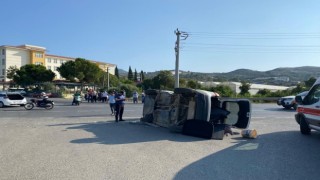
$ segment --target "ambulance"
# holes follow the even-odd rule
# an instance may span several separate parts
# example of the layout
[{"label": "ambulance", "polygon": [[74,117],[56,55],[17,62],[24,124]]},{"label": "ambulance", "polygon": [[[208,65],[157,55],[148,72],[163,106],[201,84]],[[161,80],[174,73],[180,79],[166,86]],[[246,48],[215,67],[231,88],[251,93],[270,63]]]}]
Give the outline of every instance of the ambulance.
[{"label": "ambulance", "polygon": [[297,122],[300,126],[300,132],[303,134],[310,134],[312,129],[315,130],[320,131],[320,82],[320,78],[318,78],[305,97],[299,96],[299,95],[295,98],[297,103],[299,104],[297,109],[297,113],[295,114],[295,118]]}]

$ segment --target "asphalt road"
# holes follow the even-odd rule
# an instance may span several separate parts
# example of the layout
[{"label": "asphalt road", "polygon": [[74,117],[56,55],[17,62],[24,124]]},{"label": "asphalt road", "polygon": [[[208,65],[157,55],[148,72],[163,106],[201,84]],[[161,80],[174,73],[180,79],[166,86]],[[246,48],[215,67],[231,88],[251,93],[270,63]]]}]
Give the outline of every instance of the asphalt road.
[{"label": "asphalt road", "polygon": [[57,102],[53,110],[37,109],[27,111],[23,107],[5,108],[0,109],[0,179],[35,179],[39,180],[50,179],[150,179],[266,179],[319,179],[317,170],[320,164],[320,133],[313,131],[311,136],[300,135],[298,124],[294,120],[294,110],[286,110],[274,104],[253,104],[250,128],[256,129],[259,135],[257,139],[245,139],[239,134],[240,130],[234,129],[237,134],[227,136],[222,140],[206,140],[174,133],[164,128],[144,125],[137,122],[142,114],[142,104],[126,104],[124,116],[125,122],[115,123],[107,104],[97,103],[83,103],[79,106],[71,106],[71,100],[53,99]]}]

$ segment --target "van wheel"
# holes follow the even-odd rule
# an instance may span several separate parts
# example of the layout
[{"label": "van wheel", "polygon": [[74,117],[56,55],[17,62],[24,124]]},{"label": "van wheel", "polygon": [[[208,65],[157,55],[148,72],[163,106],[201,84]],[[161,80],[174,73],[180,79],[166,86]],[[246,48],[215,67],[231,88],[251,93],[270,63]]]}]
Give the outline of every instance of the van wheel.
[{"label": "van wheel", "polygon": [[2,102],[0,102],[0,108],[3,108],[4,107],[4,103]]},{"label": "van wheel", "polygon": [[304,117],[300,116],[300,132],[303,134],[307,135],[311,133],[311,129],[309,128],[308,124],[305,119]]}]

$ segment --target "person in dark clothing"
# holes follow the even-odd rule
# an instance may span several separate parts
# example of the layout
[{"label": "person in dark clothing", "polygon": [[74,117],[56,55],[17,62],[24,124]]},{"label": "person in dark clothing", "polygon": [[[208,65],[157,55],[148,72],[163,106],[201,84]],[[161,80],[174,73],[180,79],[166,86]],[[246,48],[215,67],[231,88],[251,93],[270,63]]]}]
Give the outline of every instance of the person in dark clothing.
[{"label": "person in dark clothing", "polygon": [[116,110],[115,116],[115,120],[116,122],[121,121],[125,121],[122,118],[124,110],[124,106],[125,102],[124,104],[125,98],[123,90],[122,92],[121,90],[119,94],[118,92],[115,96],[116,105],[115,112]]}]

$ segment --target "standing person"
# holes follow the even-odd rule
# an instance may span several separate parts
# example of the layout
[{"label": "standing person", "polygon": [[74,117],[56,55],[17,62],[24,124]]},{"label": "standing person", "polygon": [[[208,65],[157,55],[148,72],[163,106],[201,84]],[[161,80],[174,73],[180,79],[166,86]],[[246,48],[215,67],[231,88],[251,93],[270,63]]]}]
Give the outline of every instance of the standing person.
[{"label": "standing person", "polygon": [[143,102],[144,104],[145,99],[145,95],[144,90],[141,95],[142,104]]},{"label": "standing person", "polygon": [[88,93],[88,104],[91,100],[91,103],[93,99],[91,98],[93,98],[92,93],[93,93],[91,88],[90,90],[89,88]]},{"label": "standing person", "polygon": [[94,90],[92,93],[92,102],[91,100],[92,104],[94,101],[96,104],[97,98],[97,91]]},{"label": "standing person", "polygon": [[102,103],[106,102],[108,98],[108,94],[105,90],[102,94]]},{"label": "standing person", "polygon": [[115,115],[115,102],[116,104],[115,97],[115,92],[111,92],[113,93],[109,94],[108,99],[111,112],[111,115]]},{"label": "standing person", "polygon": [[124,104],[125,98],[123,90],[122,92],[121,90],[119,94],[118,92],[115,96],[116,106],[115,120],[116,122],[121,121],[125,121],[122,118],[124,110]]},{"label": "standing person", "polygon": [[133,103],[138,103],[138,99],[139,93],[138,95],[137,91],[134,91],[133,96]]}]

